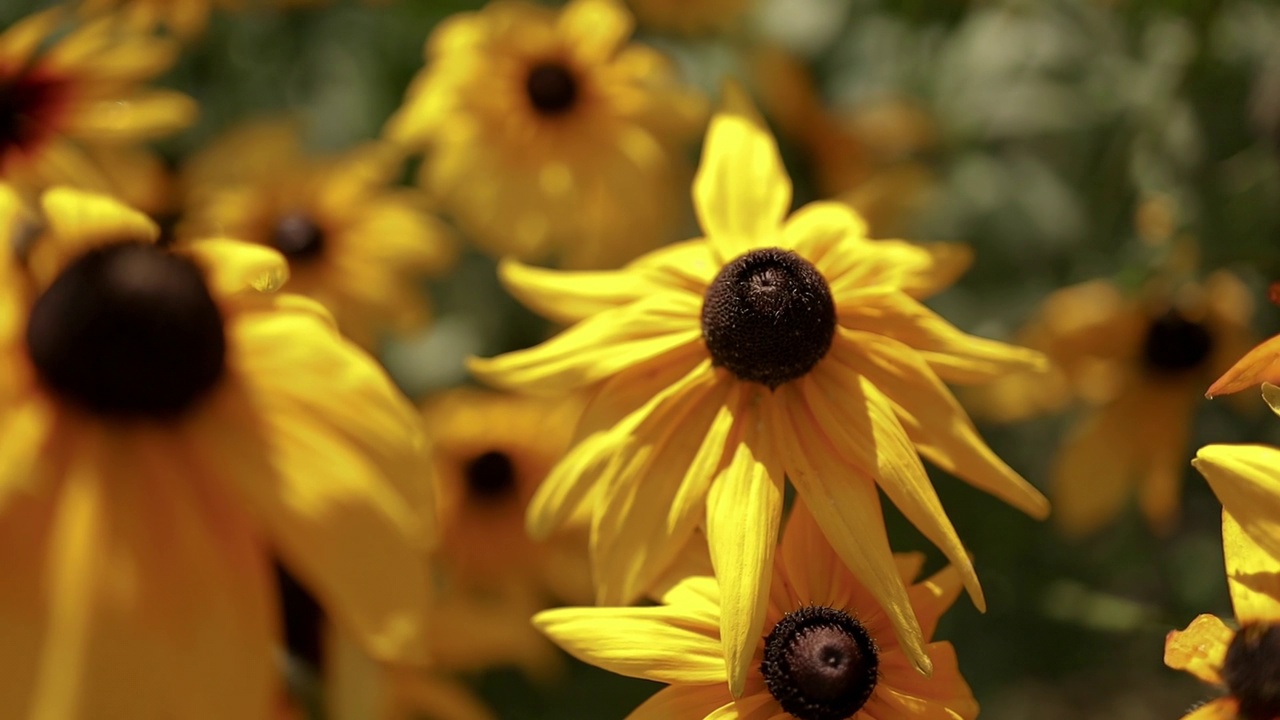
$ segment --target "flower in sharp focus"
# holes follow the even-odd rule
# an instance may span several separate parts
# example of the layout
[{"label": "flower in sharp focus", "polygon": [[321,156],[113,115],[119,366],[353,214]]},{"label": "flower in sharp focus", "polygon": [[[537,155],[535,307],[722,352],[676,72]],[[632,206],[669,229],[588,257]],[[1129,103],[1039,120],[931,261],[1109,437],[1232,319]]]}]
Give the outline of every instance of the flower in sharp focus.
[{"label": "flower in sharp focus", "polygon": [[687,219],[685,147],[695,139],[705,113],[703,99],[680,85],[669,62],[652,48],[626,42],[631,32],[631,17],[615,0],[572,0],[560,12],[519,1],[494,1],[478,12],[453,15],[435,29],[426,47],[426,66],[409,88],[404,105],[388,122],[385,136],[408,147],[426,149],[419,178],[475,241],[490,252],[537,260],[553,256],[572,267],[612,267],[679,236]]},{"label": "flower in sharp focus", "polygon": [[[287,278],[287,266],[275,251],[229,240],[210,240],[176,251],[152,244],[159,230],[147,217],[102,196],[57,187],[42,194],[39,213],[23,210],[14,191],[0,185],[0,245],[11,247],[14,232],[37,234],[20,266],[12,253],[0,254],[0,568],[0,636],[0,693],[21,717],[267,718],[278,694],[272,647],[279,645],[274,557],[314,593],[328,612],[379,658],[421,660],[426,555],[434,521],[425,444],[418,415],[372,359],[340,336],[323,307],[297,295],[270,292]],[[139,691],[161,674],[164,687]]]},{"label": "flower in sharp focus", "polygon": [[1184,716],[1183,720],[1270,720],[1280,716],[1280,638],[1280,561],[1253,542],[1225,507],[1222,518],[1222,530],[1227,579],[1238,628],[1234,630],[1214,615],[1199,615],[1183,631],[1171,631],[1166,640],[1164,661],[1168,667],[1185,671],[1224,690],[1223,696],[1199,707]]},{"label": "flower in sharp focus", "polygon": [[270,247],[282,253],[290,264],[289,289],[321,302],[334,316],[342,332],[366,347],[374,346],[384,330],[408,330],[427,321],[427,309],[419,281],[424,275],[441,273],[453,262],[452,238],[446,227],[423,208],[419,192],[391,185],[401,158],[386,145],[370,144],[333,158],[312,158],[303,153],[295,126],[288,122],[261,122],[244,125],[208,147],[184,168],[187,202],[180,234],[190,237],[230,236]]},{"label": "flower in sharp focus", "polygon": [[460,388],[432,399],[425,408],[426,428],[433,440],[434,475],[439,485],[439,517],[441,540],[436,556],[439,567],[464,587],[492,589],[510,584],[545,599],[548,593],[563,601],[586,603],[592,596],[587,562],[585,528],[573,529],[536,543],[526,535],[524,519],[530,497],[569,447],[582,404],[576,399],[554,400]]},{"label": "flower in sharp focus", "polygon": [[[661,593],[661,606],[633,608],[562,608],[538,613],[533,622],[573,656],[613,672],[669,684],[628,716],[628,720],[699,720],[715,718],[822,720],[897,720],[913,718],[973,719],[979,708],[959,670],[954,650],[948,642],[931,642],[924,647],[934,666],[931,678],[918,674],[909,652],[898,643],[891,623],[871,594],[843,565],[802,502],[796,504],[772,570],[774,577],[763,630],[753,637],[744,692],[736,699],[729,691],[722,655],[718,618],[729,599],[711,577],[689,576]],[[911,608],[928,642],[942,613],[956,600],[962,584],[958,573],[950,567],[908,588]],[[919,574],[924,559],[918,554],[895,554],[893,572],[908,584]]]},{"label": "flower in sharp focus", "polygon": [[169,41],[142,34],[114,15],[72,26],[65,12],[56,8],[23,18],[0,34],[0,179],[30,193],[59,182],[105,192],[114,191],[114,174],[99,163],[104,159],[93,157],[93,150],[127,147],[133,143],[169,134],[192,123],[197,109],[191,98],[173,91],[144,88],[144,83],[169,67],[176,57],[177,46]]},{"label": "flower in sharp focus", "polygon": [[556,272],[506,262],[501,270],[508,287],[534,310],[573,327],[542,345],[470,365],[478,377],[497,386],[546,394],[589,392],[577,443],[533,497],[527,524],[538,538],[565,522],[594,490],[591,551],[599,604],[625,604],[641,596],[704,519],[718,581],[727,600],[722,617],[725,656],[735,694],[740,694],[765,608],[786,476],[790,478],[842,558],[885,607],[904,643],[923,669],[929,664],[901,581],[895,573],[881,515],[877,486],[953,561],[979,607],[983,602],[976,574],[916,454],[1038,518],[1049,510],[1045,499],[985,445],[943,381],[978,382],[1042,363],[1040,354],[963,333],[918,301],[950,283],[968,265],[968,251],[958,246],[868,240],[860,219],[844,204],[814,203],[787,217],[792,190],[773,141],[737,91],[730,91],[730,108],[713,119],[693,193],[705,237],[651,252],[616,272]]},{"label": "flower in sharp focus", "polygon": [[1011,376],[973,392],[974,413],[1001,420],[1014,420],[1061,408],[1076,399],[1084,406],[1083,415],[1057,453],[1050,486],[1056,524],[1069,536],[1084,536],[1113,522],[1135,494],[1140,511],[1155,532],[1171,532],[1178,515],[1191,423],[1204,387],[1247,347],[1252,304],[1247,288],[1231,274],[1218,271],[1199,285],[1188,285],[1175,294],[1156,286],[1153,292],[1132,299],[1109,281],[1092,281],[1061,289],[1049,296],[1019,338],[1028,346],[1044,351],[1053,364],[1049,374]]}]

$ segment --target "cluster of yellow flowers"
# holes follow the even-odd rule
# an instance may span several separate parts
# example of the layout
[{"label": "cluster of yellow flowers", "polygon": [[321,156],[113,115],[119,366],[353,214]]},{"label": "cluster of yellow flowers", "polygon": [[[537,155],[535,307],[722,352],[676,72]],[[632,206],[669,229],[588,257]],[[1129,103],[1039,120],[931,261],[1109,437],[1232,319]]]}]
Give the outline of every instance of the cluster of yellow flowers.
[{"label": "cluster of yellow flowers", "polygon": [[[932,641],[940,617],[964,590],[984,610],[979,576],[926,471],[926,461],[1036,518],[1048,518],[1050,502],[987,446],[948,385],[989,385],[972,406],[993,419],[1016,419],[1082,399],[1099,407],[1064,449],[1051,485],[1063,530],[1089,533],[1118,513],[1136,480],[1141,509],[1158,530],[1173,522],[1192,402],[1201,382],[1228,367],[1212,394],[1280,380],[1280,338],[1247,350],[1247,292],[1235,278],[1218,274],[1190,295],[1163,288],[1136,302],[1097,282],[1052,297],[1017,347],[963,332],[922,303],[966,271],[972,254],[963,246],[874,239],[904,197],[819,168],[829,199],[792,210],[792,186],[774,139],[742,86],[726,84],[715,113],[660,52],[631,41],[633,17],[614,0],[572,0],[560,10],[509,0],[447,18],[427,39],[424,66],[379,138],[332,157],[307,153],[295,121],[263,118],[234,129],[173,169],[142,143],[193,124],[197,103],[179,92],[146,87],[208,23],[212,0],[130,0],[40,11],[0,33],[0,599],[0,718],[296,718],[308,700],[290,692],[283,647],[323,673],[326,716],[484,718],[489,714],[461,685],[438,671],[482,667],[498,658],[543,675],[557,662],[544,635],[575,657],[613,672],[669,684],[630,714],[633,719],[801,720],[975,718],[979,711],[950,643]],[[1238,632],[1207,615],[1169,637],[1165,662],[1229,690],[1191,715],[1197,720],[1280,717],[1280,449],[1210,445],[1195,461],[1223,502],[1223,539]],[[371,354],[387,333],[422,327],[430,318],[420,281],[453,268],[463,237],[496,257],[502,283],[519,301],[566,329],[538,346],[468,363],[474,377],[497,390],[458,389],[411,404]],[[764,51],[754,58],[760,100],[782,130],[815,127],[813,154],[837,166],[854,141],[828,118],[790,59]],[[743,2],[671,3],[637,2],[640,19],[690,32],[724,31],[742,11]],[[924,555],[893,552],[882,512],[881,492],[951,563],[923,580]],[[419,159],[415,188],[400,185],[408,160]],[[1280,414],[1280,388],[1264,384],[1264,398]],[[706,128],[699,166],[684,161]],[[1139,444],[1124,439],[1131,425],[1147,429]],[[695,217],[698,237],[674,244]]]}]

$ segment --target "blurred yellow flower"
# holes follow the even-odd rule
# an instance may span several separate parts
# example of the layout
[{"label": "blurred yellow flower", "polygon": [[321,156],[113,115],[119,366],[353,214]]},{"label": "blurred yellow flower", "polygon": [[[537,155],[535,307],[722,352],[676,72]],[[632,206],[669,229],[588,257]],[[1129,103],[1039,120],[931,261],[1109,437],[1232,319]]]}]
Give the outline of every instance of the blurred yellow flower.
[{"label": "blurred yellow flower", "polygon": [[1276,679],[1280,674],[1280,561],[1257,546],[1241,529],[1230,512],[1224,508],[1222,519],[1223,546],[1229,590],[1239,629],[1235,631],[1213,615],[1199,615],[1182,631],[1170,631],[1166,640],[1164,661],[1168,667],[1185,671],[1206,682],[1223,688],[1225,695],[1201,706],[1184,716],[1183,720],[1257,720],[1280,717],[1280,695],[1276,687]]},{"label": "blurred yellow flower", "polygon": [[426,44],[426,66],[408,90],[404,104],[387,123],[385,136],[406,146],[426,150],[419,178],[478,244],[491,253],[543,260],[553,256],[571,267],[614,267],[644,251],[679,237],[687,219],[685,146],[697,137],[705,112],[703,99],[679,84],[670,63],[654,49],[626,42],[633,26],[629,15],[616,0],[572,0],[559,12],[525,2],[499,0],[476,12],[455,14],[439,24]]},{"label": "blurred yellow flower", "polygon": [[750,0],[627,0],[642,27],[651,29],[693,35],[721,32],[732,28],[740,22],[750,7]]},{"label": "blurred yellow flower", "polygon": [[[753,639],[744,693],[736,699],[728,691],[717,620],[727,599],[712,577],[690,576],[661,593],[662,606],[633,608],[565,608],[539,612],[533,622],[574,657],[616,673],[669,684],[628,716],[628,720],[699,720],[715,718],[900,720],[906,718],[974,719],[979,707],[960,672],[954,650],[948,642],[931,642],[924,647],[934,666],[931,678],[917,673],[910,650],[900,646],[891,624],[871,592],[849,573],[802,502],[796,504],[773,568],[774,579],[763,630]],[[909,588],[910,607],[928,642],[942,613],[953,604],[963,586],[958,572],[949,567]],[[895,554],[893,571],[906,583],[912,583],[924,565],[921,554]]]},{"label": "blurred yellow flower", "polygon": [[531,595],[546,602],[548,593],[562,602],[587,603],[592,596],[584,528],[556,535],[543,542],[535,542],[525,533],[524,518],[530,497],[569,447],[582,405],[575,399],[557,401],[461,388],[432,399],[425,408],[426,427],[433,441],[434,475],[439,485],[439,520],[442,540],[436,555],[439,567],[463,587],[494,590],[502,586],[514,586],[518,595]]},{"label": "blurred yellow flower", "polygon": [[500,270],[510,290],[539,313],[574,326],[537,347],[470,364],[476,376],[497,386],[540,394],[591,393],[575,446],[544,482],[529,505],[528,527],[535,537],[544,537],[588,501],[593,509],[591,546],[598,603],[627,604],[645,592],[704,519],[718,581],[726,597],[721,630],[733,693],[740,696],[765,610],[786,476],[812,508],[838,553],[887,611],[905,647],[923,670],[928,660],[885,534],[876,486],[956,565],[978,607],[984,604],[976,573],[926,474],[918,451],[945,470],[1039,518],[1048,512],[1047,501],[985,445],[943,381],[980,382],[1044,362],[1038,353],[963,333],[918,301],[951,283],[970,262],[966,247],[867,240],[861,220],[841,203],[813,203],[788,216],[792,189],[775,145],[739,92],[730,90],[729,108],[713,119],[693,192],[705,237],[649,253],[616,272],[557,272],[506,262]]},{"label": "blurred yellow flower", "polygon": [[167,69],[176,58],[177,46],[169,41],[139,33],[116,15],[72,26],[61,9],[53,9],[25,17],[0,34],[0,179],[30,193],[58,182],[105,192],[117,191],[113,172],[92,155],[91,151],[132,146],[139,141],[164,136],[188,125],[195,119],[196,105],[188,96],[173,91],[144,88],[142,84]]},{"label": "blurred yellow flower", "polygon": [[79,9],[83,14],[90,16],[116,11],[131,24],[143,32],[150,32],[162,27],[180,39],[189,40],[201,35],[205,30],[213,7],[236,9],[243,5],[242,0],[80,0]]},{"label": "blurred yellow flower", "polygon": [[17,233],[28,237],[23,267],[8,253],[0,254],[0,571],[0,695],[17,717],[102,717],[265,718],[277,697],[272,647],[278,643],[273,555],[313,591],[330,614],[379,658],[421,661],[424,644],[421,616],[426,600],[425,553],[435,524],[420,419],[372,359],[340,337],[323,308],[297,295],[267,293],[285,280],[288,268],[276,252],[226,239],[196,243],[180,254],[152,244],[159,230],[147,217],[102,196],[57,187],[42,195],[39,213],[22,210],[15,192],[0,186],[0,244],[11,247]]},{"label": "blurred yellow flower", "polygon": [[1056,524],[1069,536],[1082,536],[1097,531],[1115,519],[1135,494],[1141,513],[1155,532],[1171,532],[1177,519],[1192,417],[1205,386],[1248,346],[1252,303],[1248,289],[1230,273],[1216,272],[1201,285],[1185,285],[1176,294],[1152,285],[1147,294],[1133,298],[1108,281],[1090,281],[1051,293],[1019,338],[1025,345],[1045,352],[1053,364],[1049,374],[1010,376],[974,392],[970,407],[979,415],[1003,422],[1064,408],[1075,399],[1083,402],[1085,412],[1057,453],[1050,486]]},{"label": "blurred yellow flower", "polygon": [[290,264],[289,290],[317,300],[332,312],[342,332],[365,347],[372,347],[386,329],[405,331],[421,325],[427,320],[426,296],[419,282],[424,275],[442,273],[455,259],[449,229],[424,209],[419,192],[392,185],[401,160],[387,145],[370,144],[333,158],[311,158],[302,151],[296,127],[287,121],[245,124],[208,146],[183,169],[187,203],[179,234],[192,238],[227,236],[268,246],[282,253]]}]

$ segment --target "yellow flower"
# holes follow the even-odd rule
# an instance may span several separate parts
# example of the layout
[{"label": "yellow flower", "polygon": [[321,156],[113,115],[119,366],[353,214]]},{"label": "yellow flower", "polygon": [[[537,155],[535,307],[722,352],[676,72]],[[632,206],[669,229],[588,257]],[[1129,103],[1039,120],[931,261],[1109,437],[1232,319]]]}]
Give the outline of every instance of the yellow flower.
[{"label": "yellow flower", "polygon": [[925,472],[915,447],[938,466],[1040,518],[1049,510],[1043,497],[987,448],[943,381],[976,382],[1042,363],[1040,354],[964,334],[919,302],[962,273],[970,257],[963,247],[866,240],[860,219],[845,205],[815,202],[787,218],[792,191],[774,143],[737,92],[731,92],[732,109],[714,117],[693,193],[705,237],[652,252],[618,271],[567,273],[504,263],[501,271],[511,291],[539,312],[575,326],[538,347],[471,364],[477,376],[497,386],[552,395],[585,389],[592,393],[577,435],[582,439],[549,476],[530,504],[528,527],[535,537],[546,536],[584,502],[593,502],[592,557],[599,604],[627,604],[643,593],[703,519],[726,605],[722,617],[725,654],[735,695],[740,693],[765,608],[786,476],[790,478],[843,559],[888,612],[904,644],[923,669],[928,665],[902,582],[895,571],[879,508],[877,484],[917,527],[955,563],[979,608],[984,602],[974,570]]},{"label": "yellow flower", "polygon": [[563,601],[588,602],[592,593],[585,549],[586,539],[584,532],[562,533],[544,542],[533,542],[524,531],[524,518],[530,497],[569,446],[582,404],[575,400],[555,401],[460,388],[433,399],[425,409],[427,431],[433,439],[434,475],[439,483],[441,543],[437,555],[439,566],[464,586],[494,589],[503,585],[514,585],[543,599],[548,592]]},{"label": "yellow flower", "polygon": [[101,196],[56,187],[42,195],[39,215],[21,210],[15,192],[0,186],[0,240],[8,248],[16,233],[38,233],[20,267],[11,253],[0,254],[0,571],[0,695],[18,717],[266,718],[275,698],[276,597],[271,561],[275,556],[318,597],[328,612],[379,657],[420,660],[426,584],[423,562],[433,524],[425,448],[417,415],[371,358],[340,337],[323,308],[299,296],[264,292],[282,284],[288,270],[278,253],[224,239],[197,243],[181,254],[151,244],[159,230],[146,217]]},{"label": "yellow flower", "polygon": [[242,6],[241,0],[81,0],[79,8],[82,13],[90,16],[118,10],[119,14],[142,32],[151,32],[159,27],[164,27],[180,39],[189,40],[202,34],[207,26],[211,11],[214,6],[232,9]]},{"label": "yellow flower", "polygon": [[178,48],[172,42],[141,34],[117,17],[103,17],[69,29],[63,11],[54,9],[26,17],[0,33],[0,179],[30,192],[59,182],[104,191],[114,191],[113,173],[90,154],[95,150],[125,147],[138,141],[162,136],[191,124],[197,111],[193,100],[177,92],[143,88],[142,84],[171,66]]},{"label": "yellow flower", "polygon": [[190,237],[229,236],[274,248],[285,256],[290,266],[290,289],[320,302],[333,313],[342,332],[366,347],[372,347],[385,329],[407,330],[426,321],[425,295],[418,283],[422,275],[443,272],[453,261],[451,237],[444,225],[424,210],[417,192],[392,186],[393,176],[399,170],[400,160],[387,146],[374,144],[354,149],[342,157],[318,159],[303,154],[295,127],[288,122],[264,122],[245,125],[207,148],[184,169],[188,200],[180,234]]},{"label": "yellow flower", "polygon": [[1164,662],[1168,667],[1185,671],[1206,682],[1222,687],[1227,694],[1188,713],[1183,720],[1256,720],[1280,717],[1280,697],[1274,680],[1280,675],[1280,561],[1264,551],[1245,534],[1231,513],[1224,507],[1222,522],[1224,553],[1228,583],[1235,615],[1240,627],[1235,631],[1213,615],[1199,615],[1182,631],[1170,631],[1166,641]]},{"label": "yellow flower", "polygon": [[614,267],[643,251],[676,238],[687,216],[685,144],[696,137],[704,113],[702,100],[677,84],[674,70],[663,56],[650,48],[625,42],[631,33],[631,17],[615,0],[571,0],[560,12],[519,1],[492,2],[479,12],[455,14],[440,24],[426,44],[426,66],[409,88],[404,106],[387,122],[386,135],[394,141],[426,151],[419,182],[438,196],[460,224],[488,252],[542,260],[554,254],[573,267]]},{"label": "yellow flower", "polygon": [[749,0],[627,0],[642,26],[658,30],[693,35],[720,32],[731,28],[741,21],[749,7]]},{"label": "yellow flower", "polygon": [[1054,365],[1049,375],[1012,375],[977,392],[986,394],[969,403],[976,413],[1001,420],[1013,420],[1061,408],[1076,398],[1083,402],[1085,412],[1057,453],[1050,485],[1056,523],[1069,536],[1084,536],[1114,521],[1135,494],[1142,515],[1155,532],[1171,532],[1177,519],[1192,417],[1205,385],[1247,347],[1252,306],[1248,290],[1233,275],[1218,271],[1200,286],[1189,285],[1176,295],[1157,286],[1145,295],[1131,299],[1109,281],[1092,281],[1059,290],[1049,296],[1020,338],[1027,345],[1045,352]]},{"label": "yellow flower", "polygon": [[1206,397],[1212,398],[1219,395],[1230,394],[1263,383],[1269,383],[1273,385],[1280,383],[1280,334],[1266,340],[1250,350],[1225,372],[1211,385],[1206,393]]},{"label": "yellow flower", "polygon": [[[736,700],[726,685],[718,618],[729,598],[711,577],[691,576],[661,594],[662,606],[634,608],[564,608],[538,613],[533,622],[573,656],[615,673],[670,684],[630,714],[629,720],[692,720],[730,718],[899,720],[905,718],[940,718],[973,720],[979,708],[959,671],[953,647],[947,642],[932,642],[924,647],[935,669],[928,679],[917,673],[911,651],[899,645],[890,622],[871,593],[848,572],[803,504],[796,504],[773,569],[774,579],[763,630],[753,637],[744,692]],[[953,604],[961,589],[960,575],[950,567],[909,588],[910,607],[929,641],[941,614]],[[919,574],[924,559],[920,554],[896,554],[894,572],[908,584]]]}]

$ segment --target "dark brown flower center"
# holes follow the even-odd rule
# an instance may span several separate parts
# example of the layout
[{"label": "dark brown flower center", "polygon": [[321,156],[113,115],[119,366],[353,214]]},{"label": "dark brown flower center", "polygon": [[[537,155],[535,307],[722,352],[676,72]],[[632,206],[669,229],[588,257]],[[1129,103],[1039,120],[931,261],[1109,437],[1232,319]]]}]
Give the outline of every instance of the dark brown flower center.
[{"label": "dark brown flower center", "polygon": [[291,212],[280,217],[273,231],[271,242],[272,246],[283,254],[291,262],[306,261],[319,257],[325,248],[325,233],[307,214],[300,212]]},{"label": "dark brown flower center", "polygon": [[499,451],[488,451],[476,457],[466,464],[464,474],[468,497],[482,503],[497,503],[512,495],[516,488],[516,473],[514,465],[508,455]]},{"label": "dark brown flower center", "polygon": [[874,691],[878,675],[878,650],[874,641],[860,623],[845,612],[827,607],[809,606],[787,614],[775,626],[766,639],[761,671],[769,691],[784,710],[800,720],[845,720],[862,708]]},{"label": "dark brown flower center", "polygon": [[1202,324],[1189,320],[1176,310],[1170,310],[1152,321],[1147,330],[1142,349],[1143,360],[1147,367],[1156,372],[1173,374],[1197,368],[1208,358],[1213,348],[1213,339],[1208,329]]},{"label": "dark brown flower center", "polygon": [[325,621],[325,612],[315,597],[277,560],[274,564],[277,582],[281,618],[283,622],[286,647],[291,655],[309,664],[313,670],[322,669],[324,657],[323,628]]},{"label": "dark brown flower center", "polygon": [[536,111],[545,116],[556,116],[566,113],[574,106],[579,94],[578,81],[573,72],[562,63],[549,61],[537,65],[531,69],[526,78],[526,90],[531,104]]},{"label": "dark brown flower center", "polygon": [[760,383],[772,388],[805,375],[825,356],[831,345],[836,326],[834,302],[827,282],[812,264],[793,252],[776,248],[752,250],[723,267],[706,291],[701,316],[703,338],[714,363],[727,369],[742,380]]},{"label": "dark brown flower center", "polygon": [[27,328],[27,344],[31,360],[42,382],[63,399],[99,415],[115,418],[168,419],[182,414],[214,387],[224,372],[226,345],[222,318],[199,269],[188,259],[149,244],[123,243],[94,248],[70,263],[36,301],[31,311]]},{"label": "dark brown flower center", "polygon": [[49,133],[52,120],[65,94],[65,82],[36,75],[32,73],[21,73],[14,77],[0,78],[0,160],[12,150],[29,150],[44,139]]},{"label": "dark brown flower center", "polygon": [[1228,648],[1223,667],[1222,674],[1230,694],[1239,701],[1239,717],[1243,720],[1274,720],[1280,717],[1280,624],[1251,623],[1243,626],[1234,636]]}]

